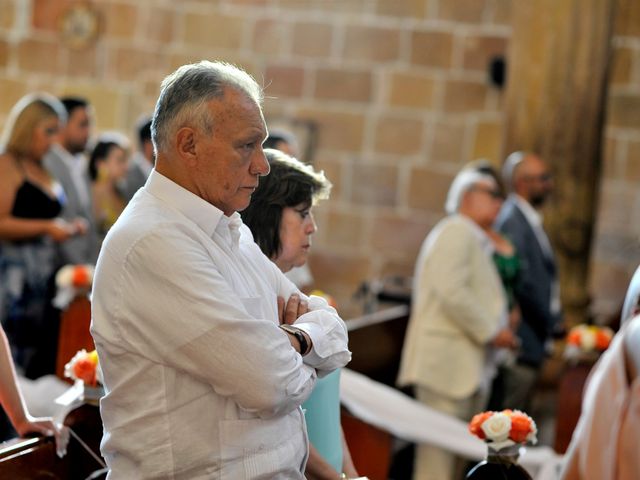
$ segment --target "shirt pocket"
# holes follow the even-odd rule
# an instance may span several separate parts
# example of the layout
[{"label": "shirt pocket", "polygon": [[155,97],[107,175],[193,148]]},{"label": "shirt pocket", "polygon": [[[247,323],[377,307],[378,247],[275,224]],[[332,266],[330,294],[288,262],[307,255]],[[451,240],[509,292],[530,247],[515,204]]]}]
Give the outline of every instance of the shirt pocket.
[{"label": "shirt pocket", "polygon": [[220,434],[221,456],[223,468],[221,479],[227,479],[250,478],[255,479],[303,478],[301,472],[306,453],[306,437],[305,428],[302,423],[302,416],[295,413],[272,419],[262,419],[258,418],[238,420],[224,420],[220,422]]}]

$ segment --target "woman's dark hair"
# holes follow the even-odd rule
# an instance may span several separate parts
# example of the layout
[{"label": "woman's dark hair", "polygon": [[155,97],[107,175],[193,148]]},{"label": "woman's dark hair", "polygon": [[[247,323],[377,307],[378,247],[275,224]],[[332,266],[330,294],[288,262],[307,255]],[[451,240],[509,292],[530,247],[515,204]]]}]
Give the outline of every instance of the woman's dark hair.
[{"label": "woman's dark hair", "polygon": [[253,194],[250,205],[241,213],[242,220],[252,232],[254,239],[265,255],[272,259],[278,256],[282,248],[279,234],[283,208],[292,207],[302,204],[312,205],[318,200],[328,198],[332,184],[326,179],[323,172],[317,172],[311,167],[277,150],[265,149],[264,153],[270,166],[270,173],[266,176],[260,178],[259,185]]},{"label": "woman's dark hair", "polygon": [[97,179],[98,173],[98,163],[103,160],[106,159],[113,148],[122,148],[118,143],[111,141],[98,141],[93,149],[89,160],[88,169],[91,180],[94,181]]}]

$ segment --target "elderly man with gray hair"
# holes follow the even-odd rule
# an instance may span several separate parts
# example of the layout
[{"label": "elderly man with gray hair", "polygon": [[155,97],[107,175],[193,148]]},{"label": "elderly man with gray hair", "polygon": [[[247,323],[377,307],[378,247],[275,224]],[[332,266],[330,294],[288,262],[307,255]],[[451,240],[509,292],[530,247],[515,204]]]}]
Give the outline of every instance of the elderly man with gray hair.
[{"label": "elderly man with gray hair", "polygon": [[302,295],[260,250],[237,212],[247,207],[260,178],[270,171],[261,146],[267,134],[261,107],[262,91],[253,79],[243,71],[225,63],[204,61],[181,67],[163,81],[151,128],[157,161],[151,175],[110,230],[104,242],[95,273],[92,310],[92,329],[103,372],[106,395],[100,401],[105,433],[101,448],[110,470],[109,479],[157,478],[196,479],[302,478],[309,448],[301,406],[312,390],[317,378],[345,365],[350,359],[345,324],[323,299]]},{"label": "elderly man with gray hair", "polygon": [[[424,241],[415,268],[412,309],[404,345],[398,383],[402,385],[413,385],[418,400],[434,409],[467,421],[476,413],[486,407],[492,379],[496,370],[492,357],[494,347],[514,348],[516,339],[508,325],[506,296],[496,268],[492,260],[493,244],[487,233],[498,214],[502,201],[501,193],[493,177],[470,168],[461,171],[451,184],[445,207],[448,215],[435,226]],[[459,478],[462,463],[451,453],[429,445],[420,445],[417,449],[413,478],[417,480],[451,480]]]}]

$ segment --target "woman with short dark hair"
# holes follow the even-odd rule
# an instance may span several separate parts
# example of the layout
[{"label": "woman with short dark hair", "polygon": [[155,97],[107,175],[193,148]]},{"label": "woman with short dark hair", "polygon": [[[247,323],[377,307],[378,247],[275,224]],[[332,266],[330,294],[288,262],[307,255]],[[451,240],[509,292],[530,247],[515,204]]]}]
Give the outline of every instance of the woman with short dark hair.
[{"label": "woman with short dark hair", "polygon": [[[269,176],[260,178],[260,183],[253,195],[249,207],[241,212],[242,220],[251,230],[255,240],[265,254],[284,272],[306,263],[312,235],[317,231],[311,208],[318,200],[328,198],[331,185],[322,172],[317,172],[311,167],[277,150],[265,149],[265,154],[270,166]],[[358,477],[340,428],[339,381],[339,369],[318,380],[310,397],[303,406],[310,442],[310,453],[305,473],[308,479],[332,479]]]}]

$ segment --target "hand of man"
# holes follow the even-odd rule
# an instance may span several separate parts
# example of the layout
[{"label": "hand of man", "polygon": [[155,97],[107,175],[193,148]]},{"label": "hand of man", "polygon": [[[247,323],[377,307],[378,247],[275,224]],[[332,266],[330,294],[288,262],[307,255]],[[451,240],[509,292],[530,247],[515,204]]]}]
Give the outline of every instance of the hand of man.
[{"label": "hand of man", "polygon": [[292,294],[286,303],[283,297],[277,297],[278,309],[279,323],[293,325],[298,318],[309,311],[308,307],[308,303],[297,294]]},{"label": "hand of man", "polygon": [[493,346],[497,347],[508,348],[514,349],[518,347],[517,337],[514,335],[513,331],[509,328],[504,328],[498,332],[492,341]]}]

